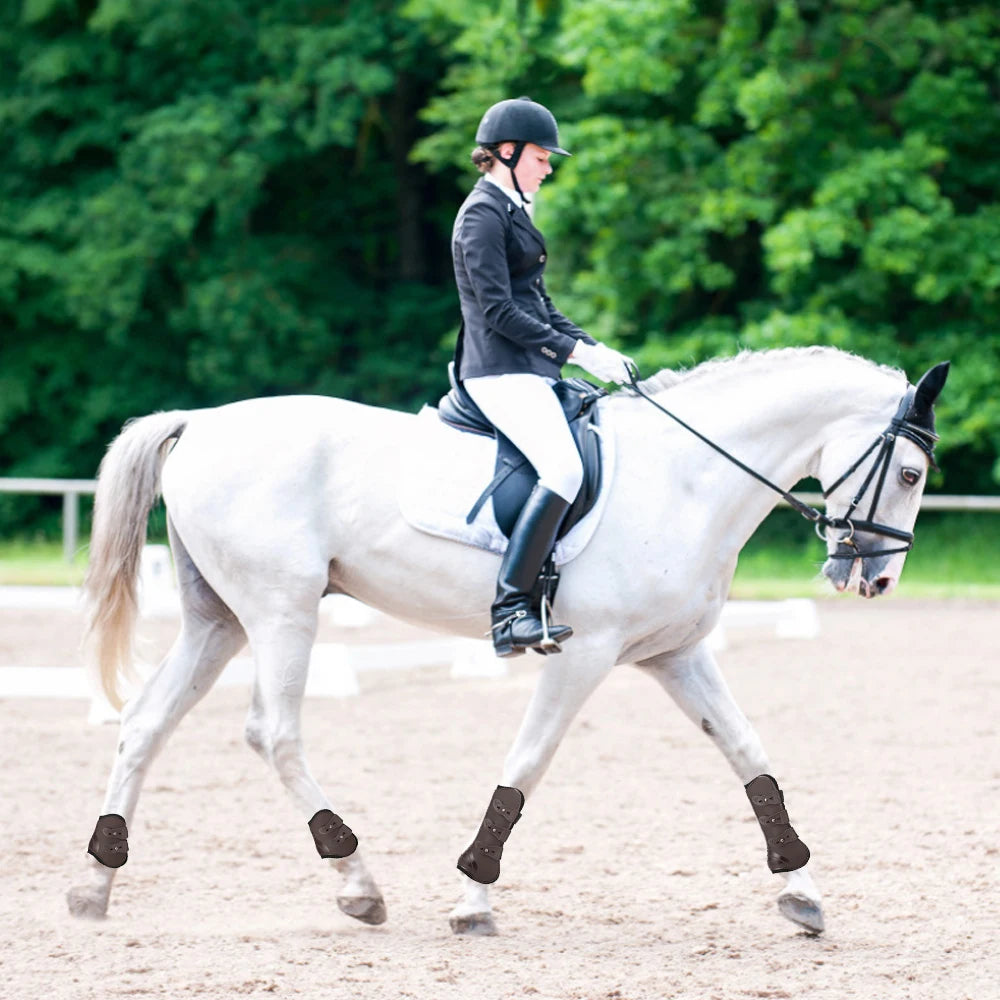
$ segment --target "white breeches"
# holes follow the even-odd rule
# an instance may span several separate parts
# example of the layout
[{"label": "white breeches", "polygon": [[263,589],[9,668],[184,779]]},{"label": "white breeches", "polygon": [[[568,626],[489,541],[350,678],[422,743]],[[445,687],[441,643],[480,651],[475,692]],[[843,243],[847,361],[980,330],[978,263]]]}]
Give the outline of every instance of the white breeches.
[{"label": "white breeches", "polygon": [[463,383],[469,394],[483,412],[523,453],[538,473],[540,485],[558,494],[570,503],[574,500],[582,484],[583,474],[582,463],[560,403],[552,389],[553,379],[529,373],[513,373],[464,379]]}]

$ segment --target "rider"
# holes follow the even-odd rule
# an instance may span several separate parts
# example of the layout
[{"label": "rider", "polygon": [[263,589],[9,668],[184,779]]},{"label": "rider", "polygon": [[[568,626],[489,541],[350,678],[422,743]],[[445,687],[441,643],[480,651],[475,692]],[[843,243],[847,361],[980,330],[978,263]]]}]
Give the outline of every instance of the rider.
[{"label": "rider", "polygon": [[[515,525],[501,565],[491,614],[494,645],[497,656],[515,655],[542,642],[544,627],[532,607],[530,591],[554,544],[560,524],[582,485],[582,462],[553,388],[564,363],[572,361],[600,380],[624,383],[629,358],[595,341],[557,310],[545,290],[543,276],[547,255],[545,240],[528,215],[529,198],[552,171],[550,154],[571,155],[560,147],[556,120],[547,108],[524,97],[499,102],[487,110],[479,125],[472,161],[483,175],[460,208],[453,229],[452,251],[463,321],[455,353],[455,374],[483,413],[530,460],[539,478]],[[571,626],[548,626],[555,647],[572,634]]]}]

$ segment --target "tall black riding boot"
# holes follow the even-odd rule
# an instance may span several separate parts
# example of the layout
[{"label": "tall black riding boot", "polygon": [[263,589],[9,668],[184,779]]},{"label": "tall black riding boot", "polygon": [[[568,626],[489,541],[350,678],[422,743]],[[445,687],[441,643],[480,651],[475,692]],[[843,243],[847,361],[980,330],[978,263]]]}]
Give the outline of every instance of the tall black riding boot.
[{"label": "tall black riding boot", "polygon": [[557,493],[536,485],[526,502],[514,527],[498,576],[496,598],[491,608],[493,640],[496,654],[501,657],[521,654],[528,648],[537,646],[548,652],[558,652],[560,642],[572,635],[572,627],[544,624],[532,607],[531,592],[540,571],[553,548],[558,530],[570,504]]}]

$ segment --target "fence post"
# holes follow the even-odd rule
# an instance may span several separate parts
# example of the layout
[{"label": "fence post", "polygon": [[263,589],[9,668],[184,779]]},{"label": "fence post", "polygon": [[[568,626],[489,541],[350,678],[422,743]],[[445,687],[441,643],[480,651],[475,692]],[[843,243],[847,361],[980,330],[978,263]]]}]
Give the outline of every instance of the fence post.
[{"label": "fence post", "polygon": [[63,544],[64,558],[67,563],[72,563],[76,552],[78,535],[79,494],[75,492],[63,492]]}]

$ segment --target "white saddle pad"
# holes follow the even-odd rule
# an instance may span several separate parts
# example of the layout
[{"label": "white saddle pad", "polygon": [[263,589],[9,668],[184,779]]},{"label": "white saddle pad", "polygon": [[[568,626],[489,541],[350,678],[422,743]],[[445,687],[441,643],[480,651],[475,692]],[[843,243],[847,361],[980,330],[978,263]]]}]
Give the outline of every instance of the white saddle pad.
[{"label": "white saddle pad", "polygon": [[[403,441],[398,488],[398,503],[404,519],[413,527],[428,533],[499,553],[506,551],[508,541],[495,521],[492,500],[484,504],[471,524],[466,523],[466,516],[493,477],[496,458],[496,442],[492,438],[456,430],[440,420],[436,408],[426,406],[417,414],[409,440]],[[568,563],[582,552],[596,529],[605,506],[614,470],[614,437],[608,409],[602,407],[600,428],[592,427],[591,433],[599,433],[603,460],[601,489],[594,507],[555,547],[556,565]]]}]

